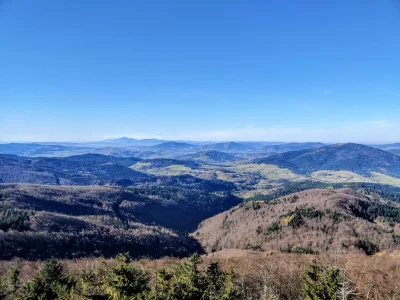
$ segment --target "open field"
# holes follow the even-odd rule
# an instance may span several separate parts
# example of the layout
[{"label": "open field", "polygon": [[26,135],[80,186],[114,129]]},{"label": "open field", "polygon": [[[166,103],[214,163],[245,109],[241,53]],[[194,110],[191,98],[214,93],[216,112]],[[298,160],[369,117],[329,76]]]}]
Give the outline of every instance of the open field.
[{"label": "open field", "polygon": [[390,176],[376,172],[372,172],[372,176],[370,177],[363,176],[349,171],[319,171],[311,173],[311,177],[315,180],[319,180],[319,181],[336,183],[357,182],[366,182],[384,184],[392,185],[396,186],[400,186],[400,178]]}]

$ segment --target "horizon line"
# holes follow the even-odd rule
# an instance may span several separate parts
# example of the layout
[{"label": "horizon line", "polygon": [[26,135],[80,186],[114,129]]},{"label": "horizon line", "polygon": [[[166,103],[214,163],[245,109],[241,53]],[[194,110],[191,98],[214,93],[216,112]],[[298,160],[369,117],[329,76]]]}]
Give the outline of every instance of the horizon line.
[{"label": "horizon line", "polygon": [[138,138],[122,136],[121,137],[117,137],[94,140],[84,140],[80,141],[66,140],[28,140],[0,140],[0,144],[39,144],[46,143],[58,144],[67,143],[74,144],[97,143],[103,143],[109,141],[114,141],[124,139],[130,140],[141,141],[156,140],[162,142],[170,142],[193,143],[274,143],[278,144],[299,143],[319,143],[327,145],[337,144],[344,143],[352,143],[359,144],[372,145],[393,144],[400,143],[399,141],[375,142],[364,142],[344,141],[322,142],[317,140],[313,141],[312,140],[300,141],[288,141],[254,140],[191,140],[161,139],[153,137],[151,138]]}]

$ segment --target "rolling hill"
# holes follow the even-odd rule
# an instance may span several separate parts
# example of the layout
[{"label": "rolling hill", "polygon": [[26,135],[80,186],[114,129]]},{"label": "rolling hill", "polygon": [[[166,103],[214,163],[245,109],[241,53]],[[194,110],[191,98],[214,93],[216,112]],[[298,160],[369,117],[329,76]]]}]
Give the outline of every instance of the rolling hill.
[{"label": "rolling hill", "polygon": [[127,167],[141,160],[137,158],[121,157],[116,157],[97,154],[87,154],[85,155],[72,156],[63,158],[46,158],[40,157],[36,158],[15,156],[16,155],[0,155],[0,183],[14,183],[18,182],[25,183],[48,184],[55,185],[97,185],[112,184],[115,180],[128,179],[136,183],[140,182],[153,181],[156,179],[146,174],[132,170]]},{"label": "rolling hill", "polygon": [[44,145],[36,143],[8,143],[6,144],[0,144],[0,153],[5,154],[10,154],[22,156],[30,156],[51,155],[55,155],[62,152],[70,152],[88,150],[84,148],[80,147],[60,145]]},{"label": "rolling hill", "polygon": [[196,148],[196,146],[188,143],[178,142],[170,141],[172,142],[166,142],[150,147],[152,150],[163,151],[183,151],[192,150]]},{"label": "rolling hill", "polygon": [[236,142],[224,142],[220,143],[216,143],[203,146],[203,150],[210,150],[221,151],[236,152],[249,151],[254,150],[254,148],[248,145]]},{"label": "rolling hill", "polygon": [[287,152],[271,156],[266,158],[257,159],[253,162],[260,164],[273,164],[281,167],[286,168],[298,173],[310,173],[321,170],[348,171],[368,176],[375,172],[397,177],[400,177],[400,157],[382,150],[363,145],[350,143],[346,144],[338,144],[326,146],[314,149]]},{"label": "rolling hill", "polygon": [[344,188],[335,190],[327,189],[313,189],[293,194],[270,201],[249,201],[204,221],[193,235],[200,241],[204,248],[208,252],[234,248],[301,253],[309,253],[324,252],[339,253],[359,251],[372,254],[382,249],[397,248],[400,243],[400,210],[398,206],[382,198],[376,194],[367,195],[353,190]]},{"label": "rolling hill", "polygon": [[237,160],[237,158],[233,155],[232,154],[214,150],[210,150],[208,151],[202,151],[187,155],[182,158],[187,159],[188,159],[205,163],[212,163],[210,164],[219,163],[223,163],[232,162]]}]

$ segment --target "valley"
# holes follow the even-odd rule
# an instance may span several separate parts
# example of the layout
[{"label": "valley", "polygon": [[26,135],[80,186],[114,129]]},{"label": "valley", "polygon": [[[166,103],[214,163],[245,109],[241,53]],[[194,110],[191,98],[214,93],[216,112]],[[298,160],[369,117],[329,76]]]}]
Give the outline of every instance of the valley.
[{"label": "valley", "polygon": [[[50,258],[56,259],[60,266],[66,266],[74,281],[72,294],[96,293],[107,299],[108,288],[82,285],[89,267],[95,270],[89,285],[102,278],[98,274],[110,274],[114,267],[129,270],[143,270],[143,276],[158,276],[172,294],[174,280],[188,280],[189,272],[199,272],[201,280],[217,280],[208,273],[216,260],[222,265],[218,271],[225,285],[236,287],[227,299],[261,299],[262,295],[287,299],[301,298],[305,270],[316,263],[324,270],[335,268],[342,273],[354,259],[364,264],[367,260],[376,262],[381,257],[388,261],[400,251],[400,157],[391,152],[360,144],[285,143],[272,144],[257,142],[242,143],[238,142],[207,144],[155,140],[145,141],[123,139],[82,145],[1,144],[0,160],[0,279],[14,267],[25,273],[24,285],[39,279],[41,272],[26,271],[29,262],[35,262],[38,269],[45,269]],[[145,281],[141,295],[155,299],[154,292],[161,288],[150,279]],[[367,293],[358,273],[352,268],[347,269],[359,293]],[[286,272],[287,279],[279,277],[277,258],[291,271]],[[268,283],[272,290],[265,290],[266,277],[259,272],[268,272],[274,276]],[[369,265],[364,271],[371,274],[378,269]],[[208,294],[206,286],[200,285],[196,289]],[[58,288],[70,289],[61,281]],[[16,259],[20,262],[16,265],[10,262]],[[233,275],[229,266],[236,268]],[[276,259],[267,263],[269,257]],[[249,288],[242,287],[245,281]]]},{"label": "valley", "polygon": [[400,0],[376,1],[317,0],[297,1],[102,1],[0,0],[0,300],[400,300],[400,38]]}]

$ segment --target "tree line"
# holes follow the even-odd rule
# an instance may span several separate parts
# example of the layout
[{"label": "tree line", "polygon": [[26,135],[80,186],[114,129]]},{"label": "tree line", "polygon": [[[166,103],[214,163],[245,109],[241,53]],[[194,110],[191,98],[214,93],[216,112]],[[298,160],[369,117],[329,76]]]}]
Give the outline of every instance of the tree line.
[{"label": "tree line", "polygon": [[53,300],[60,299],[86,299],[123,300],[127,299],[144,300],[201,300],[205,299],[226,300],[255,299],[304,299],[309,300],[352,299],[356,294],[353,284],[339,268],[319,263],[315,261],[307,265],[302,276],[300,288],[289,296],[279,292],[280,291],[270,283],[267,269],[263,277],[261,288],[255,288],[251,281],[252,277],[246,278],[239,276],[231,266],[226,270],[222,269],[218,261],[212,262],[201,268],[201,256],[195,254],[169,268],[163,268],[149,271],[133,263],[127,254],[118,254],[113,262],[102,263],[99,267],[86,269],[76,274],[69,273],[62,263],[54,259],[46,261],[40,270],[27,281],[22,282],[19,268],[14,266],[8,269],[8,273],[0,278],[0,299],[34,300],[39,299]]}]

